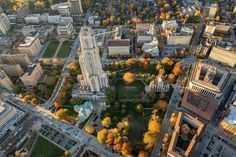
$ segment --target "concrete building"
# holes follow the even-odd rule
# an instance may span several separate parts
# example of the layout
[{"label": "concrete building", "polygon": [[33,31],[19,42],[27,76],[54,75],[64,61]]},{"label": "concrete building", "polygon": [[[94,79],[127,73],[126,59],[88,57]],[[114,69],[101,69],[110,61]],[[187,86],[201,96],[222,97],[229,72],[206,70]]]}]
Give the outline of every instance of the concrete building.
[{"label": "concrete building", "polygon": [[[87,99],[90,100],[100,100],[96,102],[99,102],[103,98],[105,101],[105,91],[108,86],[108,82],[107,73],[103,72],[99,54],[99,49],[96,43],[95,37],[90,27],[85,26],[81,28],[79,37],[81,46],[79,53],[79,62],[82,73],[82,75],[78,75],[77,79],[78,81],[78,86],[74,89],[72,93],[72,97],[82,98],[82,97]],[[102,103],[100,103],[96,105],[97,111],[100,112],[106,107],[106,104]]]},{"label": "concrete building", "polygon": [[91,114],[93,110],[93,108],[94,108],[92,103],[88,101],[82,104],[76,105],[74,107],[74,111],[78,113],[78,117],[75,119],[79,122],[76,123],[80,124],[80,123],[85,121]]},{"label": "concrete building", "polygon": [[110,56],[115,55],[129,55],[130,53],[130,39],[111,39],[113,40],[109,40],[108,43],[108,53]]},{"label": "concrete building", "polygon": [[20,65],[18,64],[3,64],[5,65],[0,65],[0,69],[5,71],[6,72],[8,76],[21,76],[24,72]]},{"label": "concrete building", "polygon": [[207,121],[211,120],[214,116],[218,107],[218,105],[216,101],[212,100],[200,95],[200,94],[193,92],[187,89],[188,90],[185,90],[184,96],[182,102],[181,107],[185,109],[189,112],[197,117],[199,117],[203,119],[205,122],[205,120]]},{"label": "concrete building", "polygon": [[5,88],[9,90],[13,90],[14,85],[11,80],[5,72],[6,71],[0,70],[0,85]]},{"label": "concrete building", "polygon": [[225,48],[217,46],[213,46],[210,53],[209,57],[214,60],[221,62],[228,65],[232,67],[235,67],[236,65],[236,49],[230,48],[232,47],[227,47]]},{"label": "concrete building", "polygon": [[214,18],[215,17],[217,12],[219,8],[218,9],[218,4],[216,3],[212,3],[214,4],[211,4],[208,15],[209,18]]},{"label": "concrete building", "polygon": [[155,57],[159,56],[159,53],[158,42],[157,38],[154,37],[152,41],[148,43],[144,43],[142,47],[142,51],[145,53],[149,53],[153,56],[151,57]]},{"label": "concrete building", "polygon": [[36,32],[36,30],[34,26],[32,25],[27,25],[29,26],[25,26],[22,28],[22,32],[25,37],[30,36],[31,36],[32,33]]},{"label": "concrete building", "polygon": [[30,57],[36,57],[38,55],[42,48],[42,46],[38,38],[34,37],[26,37],[23,44],[22,42],[17,48],[17,49],[19,52],[19,53],[23,54],[27,54],[29,58]]},{"label": "concrete building", "polygon": [[226,112],[226,117],[221,121],[219,127],[222,128],[222,129],[235,137],[236,135],[236,95],[235,93],[231,103],[230,102],[230,106],[227,113]]},{"label": "concrete building", "polygon": [[17,40],[15,35],[11,35],[5,34],[7,35],[1,34],[0,35],[0,45],[3,46],[11,48]]},{"label": "concrete building", "polygon": [[30,65],[27,67],[27,71],[20,77],[20,79],[23,83],[25,86],[30,87],[35,87],[38,83],[38,82],[42,76],[44,72],[40,64],[38,63],[39,64],[34,64]]},{"label": "concrete building", "polygon": [[47,18],[47,22],[50,24],[59,24],[61,20],[59,19],[61,18],[60,15],[53,15],[49,16],[48,14]]},{"label": "concrete building", "polygon": [[143,43],[147,43],[152,41],[154,36],[156,35],[156,30],[154,25],[153,24],[149,24],[151,25],[147,25],[149,26],[148,31],[146,27],[146,25],[136,26],[140,28],[139,29],[143,30],[147,30],[147,31],[142,31],[138,34],[137,38],[137,42],[143,44]]},{"label": "concrete building", "polygon": [[1,33],[6,34],[11,28],[11,24],[6,15],[7,14],[1,14],[0,17],[0,29]]},{"label": "concrete building", "polygon": [[[191,151],[192,151],[194,147],[197,143],[200,137],[204,127],[204,123],[203,123],[195,118],[186,113],[182,112],[180,112],[178,113],[177,122],[176,120],[174,131],[171,138],[168,149],[167,154],[168,157],[188,157],[191,155]],[[188,131],[191,132],[191,131],[195,133],[194,134],[190,136],[188,132]],[[184,142],[184,146],[183,144]]]},{"label": "concrete building", "polygon": [[83,13],[83,10],[81,0],[68,0],[69,6],[72,14],[78,15]]},{"label": "concrete building", "polygon": [[22,20],[28,15],[30,11],[29,8],[28,4],[26,4],[22,5],[19,9],[18,7],[16,14],[17,14],[17,19]]},{"label": "concrete building", "polygon": [[170,89],[170,85],[168,81],[167,80],[163,80],[163,79],[161,75],[160,76],[152,81],[151,81],[149,85],[145,87],[145,91],[148,92],[152,91],[157,92],[168,92]]},{"label": "concrete building", "polygon": [[0,101],[0,140],[9,130],[13,130],[15,129],[15,125],[24,117],[26,113],[13,106],[13,105],[6,102]]},{"label": "concrete building", "polygon": [[74,29],[74,28],[71,22],[66,21],[62,20],[64,21],[61,21],[57,28],[57,32],[59,36],[70,36],[72,33]]},{"label": "concrete building", "polygon": [[194,30],[190,28],[186,27],[182,27],[179,33],[174,32],[170,32],[167,36],[167,45],[189,45],[191,41],[193,33]]},{"label": "concrete building", "polygon": [[187,88],[203,96],[216,101],[219,103],[223,101],[228,91],[227,87],[229,82],[230,74],[230,73],[218,67],[212,66],[212,65],[201,62],[196,62],[193,67],[192,73],[190,78],[189,83]]},{"label": "concrete building", "polygon": [[65,16],[69,16],[71,14],[70,7],[67,5],[63,5],[65,6],[59,6],[57,10],[59,14]]},{"label": "concrete building", "polygon": [[39,24],[41,21],[40,17],[42,16],[39,14],[30,14],[32,15],[28,15],[24,18],[26,23],[29,24]]},{"label": "concrete building", "polygon": [[29,57],[25,54],[2,54],[4,55],[0,55],[1,60],[6,64],[18,64],[22,66],[28,66],[30,63]]},{"label": "concrete building", "polygon": [[165,35],[167,35],[171,32],[174,31],[175,33],[178,27],[178,23],[174,20],[170,20],[168,21],[163,21],[162,26],[163,31]]}]

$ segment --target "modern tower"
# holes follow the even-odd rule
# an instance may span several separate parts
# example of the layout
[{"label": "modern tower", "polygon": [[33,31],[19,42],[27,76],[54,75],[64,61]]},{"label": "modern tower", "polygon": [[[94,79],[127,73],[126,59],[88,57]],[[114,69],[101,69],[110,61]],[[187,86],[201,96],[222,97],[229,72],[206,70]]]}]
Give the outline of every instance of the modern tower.
[{"label": "modern tower", "polygon": [[90,27],[85,26],[81,28],[80,34],[80,38],[81,50],[79,54],[79,62],[82,73],[82,75],[78,75],[78,79],[79,85],[85,87],[89,87],[91,92],[99,93],[100,92],[108,86],[108,82],[107,75],[102,69],[99,53],[99,49],[96,43],[94,34],[93,33]]},{"label": "modern tower", "polygon": [[11,24],[6,15],[7,14],[1,14],[0,17],[0,32],[2,32],[4,34],[8,33],[6,32],[9,31],[11,28]]},{"label": "modern tower", "polygon": [[84,13],[83,12],[83,10],[81,0],[68,0],[69,6],[72,14],[76,15]]}]

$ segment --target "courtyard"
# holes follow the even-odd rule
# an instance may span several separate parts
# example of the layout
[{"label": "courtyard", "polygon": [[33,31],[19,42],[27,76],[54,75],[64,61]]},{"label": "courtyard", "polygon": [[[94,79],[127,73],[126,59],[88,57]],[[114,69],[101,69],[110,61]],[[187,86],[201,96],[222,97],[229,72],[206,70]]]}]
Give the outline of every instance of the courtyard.
[{"label": "courtyard", "polygon": [[74,41],[64,41],[61,46],[57,54],[57,57],[60,58],[64,58],[69,57],[71,49],[71,48],[73,45]]},{"label": "courtyard", "polygon": [[41,56],[44,58],[52,58],[56,52],[57,49],[59,44],[59,41],[51,41],[48,46],[43,55]]}]

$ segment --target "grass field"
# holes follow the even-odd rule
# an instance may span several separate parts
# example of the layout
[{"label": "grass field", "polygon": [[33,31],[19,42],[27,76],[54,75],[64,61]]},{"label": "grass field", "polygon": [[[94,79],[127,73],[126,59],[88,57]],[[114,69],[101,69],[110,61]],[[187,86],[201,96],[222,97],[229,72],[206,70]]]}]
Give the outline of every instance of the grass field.
[{"label": "grass field", "polygon": [[36,142],[32,152],[31,157],[61,157],[64,153],[64,151],[44,138],[40,136],[39,136]]},{"label": "grass field", "polygon": [[57,55],[58,58],[65,58],[69,56],[70,54],[72,44],[73,46],[74,41],[67,41],[63,42],[63,44],[61,46]]},{"label": "grass field", "polygon": [[51,41],[48,46],[42,57],[45,58],[49,58],[53,57],[56,51],[59,44],[59,41]]}]

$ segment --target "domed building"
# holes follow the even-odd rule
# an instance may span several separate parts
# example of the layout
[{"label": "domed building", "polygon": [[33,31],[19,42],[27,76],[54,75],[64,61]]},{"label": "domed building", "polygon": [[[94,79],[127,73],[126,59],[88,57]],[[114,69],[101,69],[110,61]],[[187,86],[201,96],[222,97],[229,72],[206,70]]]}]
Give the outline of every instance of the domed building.
[{"label": "domed building", "polygon": [[145,87],[145,91],[148,92],[152,91],[159,92],[168,92],[170,89],[170,85],[168,81],[163,79],[161,75],[159,76],[155,79],[152,81],[151,81],[149,85]]}]

